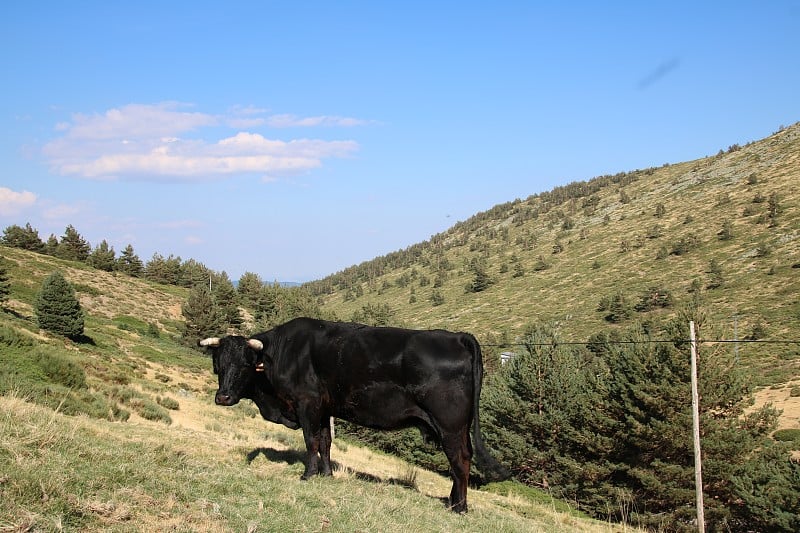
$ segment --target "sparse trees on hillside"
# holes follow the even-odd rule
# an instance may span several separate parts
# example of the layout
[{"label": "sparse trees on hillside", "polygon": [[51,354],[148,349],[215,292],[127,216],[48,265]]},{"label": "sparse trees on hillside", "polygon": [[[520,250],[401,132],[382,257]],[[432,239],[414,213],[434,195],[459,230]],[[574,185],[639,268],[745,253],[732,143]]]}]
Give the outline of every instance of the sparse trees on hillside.
[{"label": "sparse trees on hillside", "polygon": [[55,271],[44,280],[34,303],[34,310],[40,328],[56,334],[72,338],[83,336],[84,326],[84,314],[73,288],[60,272]]}]

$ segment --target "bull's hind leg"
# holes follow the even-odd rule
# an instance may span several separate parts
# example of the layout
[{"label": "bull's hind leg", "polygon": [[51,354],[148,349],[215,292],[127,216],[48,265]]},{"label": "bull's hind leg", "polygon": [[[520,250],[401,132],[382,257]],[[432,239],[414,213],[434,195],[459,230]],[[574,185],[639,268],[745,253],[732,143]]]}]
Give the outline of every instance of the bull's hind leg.
[{"label": "bull's hind leg", "polygon": [[453,484],[449,499],[449,506],[454,512],[463,513],[467,513],[467,490],[472,453],[467,430],[463,430],[456,433],[443,435],[442,440],[443,448],[449,462]]},{"label": "bull's hind leg", "polygon": [[319,449],[320,456],[322,464],[319,474],[323,476],[332,476],[332,471],[330,455],[331,444],[332,442],[331,429],[330,425],[331,421],[330,417],[327,417],[327,423],[324,419],[322,422],[321,435]]}]

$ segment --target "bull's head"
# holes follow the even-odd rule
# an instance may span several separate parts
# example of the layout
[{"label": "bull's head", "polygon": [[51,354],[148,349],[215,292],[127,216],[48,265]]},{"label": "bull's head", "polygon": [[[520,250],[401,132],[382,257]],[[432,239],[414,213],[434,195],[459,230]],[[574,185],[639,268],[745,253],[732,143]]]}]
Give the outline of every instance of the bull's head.
[{"label": "bull's head", "polygon": [[218,376],[219,387],[215,397],[215,404],[227,406],[235,405],[243,398],[251,397],[253,384],[258,371],[263,371],[263,359],[261,355],[264,348],[263,343],[257,339],[249,339],[239,336],[230,336],[222,338],[208,338],[199,342],[200,346],[210,348],[212,352],[213,370]]}]

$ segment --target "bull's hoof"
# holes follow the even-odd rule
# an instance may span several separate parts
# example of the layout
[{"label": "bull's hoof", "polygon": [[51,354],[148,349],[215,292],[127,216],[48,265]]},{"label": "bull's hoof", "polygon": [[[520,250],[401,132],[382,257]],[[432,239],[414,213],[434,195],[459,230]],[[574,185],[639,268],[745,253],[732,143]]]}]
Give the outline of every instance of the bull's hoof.
[{"label": "bull's hoof", "polygon": [[456,504],[450,504],[448,507],[449,510],[458,514],[463,515],[467,514],[467,505],[465,501],[462,501]]},{"label": "bull's hoof", "polygon": [[300,478],[300,480],[305,481],[310,479],[315,476],[319,475],[319,473],[316,469],[312,471],[307,471],[302,474]]}]

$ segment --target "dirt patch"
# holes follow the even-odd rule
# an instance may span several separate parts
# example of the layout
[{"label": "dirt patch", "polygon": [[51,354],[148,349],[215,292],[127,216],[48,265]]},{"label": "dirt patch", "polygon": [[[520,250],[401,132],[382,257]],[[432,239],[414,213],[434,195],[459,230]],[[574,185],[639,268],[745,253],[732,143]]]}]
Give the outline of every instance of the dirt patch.
[{"label": "dirt patch", "polygon": [[800,429],[800,396],[791,397],[790,392],[793,387],[800,387],[800,380],[796,380],[787,383],[779,388],[775,387],[766,388],[759,391],[755,394],[755,406],[761,406],[770,403],[776,408],[782,410],[778,425],[778,429]]}]

